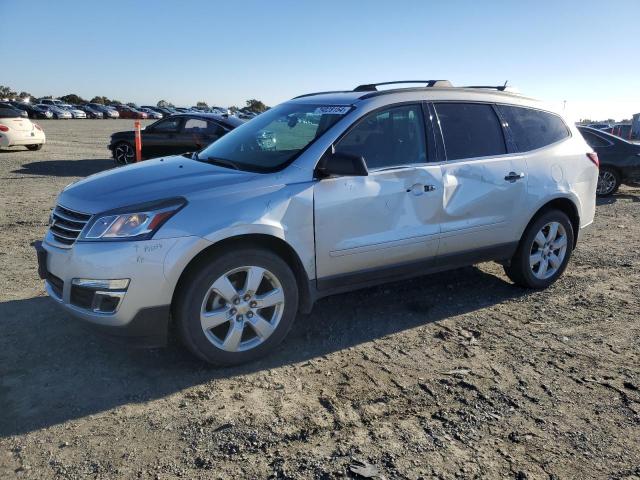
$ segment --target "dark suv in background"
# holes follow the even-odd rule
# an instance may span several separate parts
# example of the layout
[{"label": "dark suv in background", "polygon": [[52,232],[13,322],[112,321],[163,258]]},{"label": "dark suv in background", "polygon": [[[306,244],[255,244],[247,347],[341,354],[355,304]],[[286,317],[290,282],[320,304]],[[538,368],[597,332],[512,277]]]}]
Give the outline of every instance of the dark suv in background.
[{"label": "dark suv in background", "polygon": [[[198,114],[178,114],[160,120],[144,128],[141,133],[142,145],[142,155],[144,159],[168,155],[173,155],[200,150],[243,123],[239,118],[204,113]],[[127,164],[135,161],[134,131],[123,131],[112,134],[109,147],[117,164]]]}]

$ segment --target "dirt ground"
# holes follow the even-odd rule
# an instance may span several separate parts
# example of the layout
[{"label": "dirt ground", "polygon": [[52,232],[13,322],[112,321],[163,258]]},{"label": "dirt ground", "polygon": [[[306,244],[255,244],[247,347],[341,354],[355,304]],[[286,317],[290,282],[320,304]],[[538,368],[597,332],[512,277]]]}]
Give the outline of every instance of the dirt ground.
[{"label": "dirt ground", "polygon": [[239,368],[212,368],[198,362],[175,341],[166,349],[134,350],[98,338],[61,312],[44,295],[31,242],[43,238],[55,196],[69,182],[113,166],[106,146],[110,132],[131,127],[133,121],[41,121],[49,141],[39,153],[16,148],[0,155],[0,478],[92,478],[107,479],[156,478],[361,478],[414,479],[425,478],[605,479],[640,478],[640,189],[624,187],[614,198],[599,202],[595,224],[584,234],[564,277],[547,291],[535,292],[513,287],[497,264],[488,264],[322,299],[311,315],[300,316],[291,334],[273,356]]}]

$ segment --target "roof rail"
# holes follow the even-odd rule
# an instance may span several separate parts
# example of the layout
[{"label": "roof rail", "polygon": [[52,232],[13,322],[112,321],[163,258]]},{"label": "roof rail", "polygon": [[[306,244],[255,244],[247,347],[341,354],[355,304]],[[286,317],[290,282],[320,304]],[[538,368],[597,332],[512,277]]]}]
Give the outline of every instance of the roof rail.
[{"label": "roof rail", "polygon": [[339,91],[326,91],[303,94],[292,98],[295,99],[302,98],[312,96],[324,94],[342,93],[346,93],[346,91],[341,90]]},{"label": "roof rail", "polygon": [[425,84],[425,87],[454,87],[448,80],[405,80],[403,81],[396,81],[375,83],[369,84],[365,84],[357,86],[353,91],[356,92],[373,92],[378,91],[377,86],[403,84],[416,83]]},{"label": "roof rail", "polygon": [[507,91],[507,89],[512,88],[506,84],[509,82],[507,80],[503,85],[497,86],[485,86],[487,85],[466,86],[461,88],[478,89],[493,89],[499,91]]}]

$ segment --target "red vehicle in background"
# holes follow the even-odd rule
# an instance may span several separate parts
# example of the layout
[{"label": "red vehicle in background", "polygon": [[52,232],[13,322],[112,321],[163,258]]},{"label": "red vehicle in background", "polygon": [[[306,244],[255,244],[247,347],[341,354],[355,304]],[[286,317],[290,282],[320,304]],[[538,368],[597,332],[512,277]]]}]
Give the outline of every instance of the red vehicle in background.
[{"label": "red vehicle in background", "polygon": [[137,119],[147,119],[148,115],[144,112],[142,112],[134,108],[130,107],[126,105],[115,105],[116,110],[119,112],[120,118]]}]

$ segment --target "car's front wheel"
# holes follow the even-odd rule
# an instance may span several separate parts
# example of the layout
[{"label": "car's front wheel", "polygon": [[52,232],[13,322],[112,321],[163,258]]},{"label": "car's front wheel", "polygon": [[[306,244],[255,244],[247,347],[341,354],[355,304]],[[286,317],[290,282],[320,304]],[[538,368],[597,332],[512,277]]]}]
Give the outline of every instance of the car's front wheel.
[{"label": "car's front wheel", "polygon": [[243,363],[263,356],[272,351],[284,338],[294,322],[298,308],[298,288],[293,272],[284,260],[270,251],[258,248],[242,248],[225,252],[202,261],[200,266],[188,273],[181,286],[173,306],[173,315],[184,343],[190,351],[207,362],[218,365],[231,365]]},{"label": "car's front wheel", "polygon": [[120,142],[115,145],[113,152],[113,157],[117,165],[124,165],[129,164],[134,162],[135,158],[135,151],[133,147],[130,143],[126,142]]},{"label": "car's front wheel", "polygon": [[44,144],[34,144],[32,145],[28,145],[26,146],[28,150],[32,151],[36,151],[41,149],[43,145]]},{"label": "car's front wheel", "polygon": [[612,195],[617,191],[619,187],[621,182],[620,175],[617,171],[611,168],[607,167],[600,167],[599,173],[596,192],[597,196],[603,197]]},{"label": "car's front wheel", "polygon": [[565,270],[571,255],[574,242],[574,234],[572,225],[567,215],[558,210],[551,210],[541,215],[528,226],[523,235],[515,254],[505,269],[507,276],[515,283],[523,287],[539,289],[546,288],[557,280]]}]

